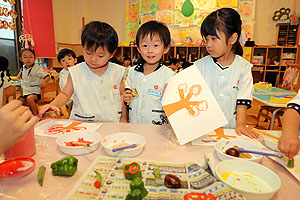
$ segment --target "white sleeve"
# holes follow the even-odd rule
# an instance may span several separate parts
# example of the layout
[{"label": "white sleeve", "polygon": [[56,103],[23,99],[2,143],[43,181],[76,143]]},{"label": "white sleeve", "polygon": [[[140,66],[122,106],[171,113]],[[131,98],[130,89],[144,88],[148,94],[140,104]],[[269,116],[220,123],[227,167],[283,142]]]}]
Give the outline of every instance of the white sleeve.
[{"label": "white sleeve", "polygon": [[62,70],[60,74],[59,72],[59,84],[61,91],[62,91],[66,84],[67,81],[67,77],[65,72],[64,74]]},{"label": "white sleeve", "polygon": [[249,109],[251,107],[253,88],[253,79],[251,70],[251,66],[249,66],[245,72],[245,74],[243,74],[240,80],[239,90],[237,96],[237,105],[247,105]]},{"label": "white sleeve", "polygon": [[3,89],[4,88],[5,88],[9,87],[12,83],[9,79],[7,75],[6,76],[6,71],[4,74],[3,80],[4,79]]},{"label": "white sleeve", "polygon": [[299,114],[300,116],[300,91],[299,89],[298,93],[293,100],[290,101],[287,105],[287,109],[292,109],[296,110]]},{"label": "white sleeve", "polygon": [[131,79],[133,75],[133,68],[130,68],[128,72],[128,74],[127,78],[125,82],[125,89],[131,89],[132,85],[131,84],[130,78]]},{"label": "white sleeve", "polygon": [[39,66],[37,70],[37,75],[38,77],[43,79],[44,78],[47,76],[49,76],[49,74],[45,71],[42,69],[43,68]]}]

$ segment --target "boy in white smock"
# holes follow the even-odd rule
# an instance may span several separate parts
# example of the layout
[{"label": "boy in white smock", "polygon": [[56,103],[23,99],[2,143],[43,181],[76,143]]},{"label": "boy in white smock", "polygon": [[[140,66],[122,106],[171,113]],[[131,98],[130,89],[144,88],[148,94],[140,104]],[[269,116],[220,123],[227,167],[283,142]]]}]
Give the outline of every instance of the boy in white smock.
[{"label": "boy in white smock", "polygon": [[122,102],[121,98],[120,87],[124,88],[124,84],[121,84],[122,78],[124,71],[124,67],[107,61],[112,58],[118,46],[118,37],[116,31],[107,23],[96,21],[92,21],[85,26],[82,31],[81,40],[85,62],[76,65],[70,68],[69,69],[70,74],[63,90],[51,103],[43,107],[40,112],[40,117],[48,110],[54,110],[59,113],[58,107],[60,107],[66,103],[73,94],[73,107],[69,119],[83,121],[104,121],[119,122],[122,109]]},{"label": "boy in white smock", "polygon": [[23,105],[28,105],[33,115],[37,115],[38,113],[38,107],[36,103],[37,101],[41,99],[41,88],[44,88],[49,80],[50,80],[50,75],[37,64],[34,63],[36,58],[34,50],[30,49],[23,49],[21,52],[21,57],[20,59],[24,64],[20,72],[17,77],[17,80],[21,78],[22,80],[21,82],[22,94],[23,95],[18,98],[22,101]]},{"label": "boy in white smock", "polygon": [[137,32],[136,39],[137,48],[142,57],[139,62],[135,67],[129,69],[128,76],[125,84],[124,101],[129,104],[129,123],[151,124],[163,125],[166,121],[166,116],[162,107],[161,103],[163,88],[170,77],[173,76],[174,72],[163,64],[161,60],[162,56],[169,51],[170,46],[170,32],[165,24],[155,21],[149,21],[141,26]]},{"label": "boy in white smock", "polygon": [[299,89],[298,93],[294,99],[287,104],[287,108],[283,116],[282,129],[282,135],[279,140],[278,147],[281,152],[290,159],[293,159],[294,156],[297,155],[300,149],[300,143],[299,139],[300,131],[299,127],[300,125],[300,91]]},{"label": "boy in white smock", "polygon": [[201,73],[221,108],[229,123],[223,128],[235,128],[238,135],[244,134],[252,138],[256,138],[260,135],[251,130],[246,127],[247,108],[251,108],[253,84],[253,80],[251,71],[252,65],[248,61],[241,57],[243,53],[239,40],[241,33],[241,20],[238,12],[230,8],[223,8],[215,11],[206,17],[201,26],[201,35],[206,41],[206,48],[209,55],[199,60],[194,63]]},{"label": "boy in white smock", "polygon": [[[77,61],[76,55],[74,51],[70,49],[65,48],[61,50],[60,50],[57,56],[57,59],[58,61],[63,67],[59,74],[59,86],[62,92],[66,84],[69,74],[69,69],[67,69],[73,66],[74,66]],[[70,107],[73,100],[73,96],[71,96],[71,97],[66,104],[66,105],[68,108]]]}]

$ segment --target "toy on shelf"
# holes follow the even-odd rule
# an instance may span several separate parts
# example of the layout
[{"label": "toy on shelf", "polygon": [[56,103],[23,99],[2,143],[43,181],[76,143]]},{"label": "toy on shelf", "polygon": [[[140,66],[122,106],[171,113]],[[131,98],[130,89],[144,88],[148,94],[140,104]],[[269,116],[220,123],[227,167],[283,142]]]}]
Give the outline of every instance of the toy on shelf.
[{"label": "toy on shelf", "polygon": [[272,84],[271,84],[267,82],[257,82],[259,83],[255,83],[254,88],[254,89],[261,88],[272,88]]}]

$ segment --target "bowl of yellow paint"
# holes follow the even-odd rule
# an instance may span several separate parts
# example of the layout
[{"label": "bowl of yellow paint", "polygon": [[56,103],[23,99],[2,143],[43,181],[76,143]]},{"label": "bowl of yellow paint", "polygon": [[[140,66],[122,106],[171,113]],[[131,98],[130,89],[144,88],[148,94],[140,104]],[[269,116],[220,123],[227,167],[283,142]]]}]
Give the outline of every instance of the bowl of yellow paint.
[{"label": "bowl of yellow paint", "polygon": [[268,168],[264,166],[257,163],[244,160],[225,160],[218,163],[216,167],[216,174],[217,178],[243,195],[244,195],[247,200],[251,200],[251,199],[255,200],[259,199],[260,200],[267,200],[272,198],[276,192],[280,189],[281,185],[281,181],[277,174]]}]

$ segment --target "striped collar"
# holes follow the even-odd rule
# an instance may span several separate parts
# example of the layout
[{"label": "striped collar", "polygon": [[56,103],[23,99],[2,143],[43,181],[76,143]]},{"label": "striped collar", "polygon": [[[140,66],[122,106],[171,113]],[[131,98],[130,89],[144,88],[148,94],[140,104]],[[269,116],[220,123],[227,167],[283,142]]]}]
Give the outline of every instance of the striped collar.
[{"label": "striped collar", "polygon": [[217,60],[217,58],[212,57],[213,60],[216,65],[218,66],[223,70],[224,70],[230,67],[228,66],[230,65],[223,67]]},{"label": "striped collar", "polygon": [[[133,69],[136,71],[143,73],[144,71],[144,67],[145,61],[144,61],[141,63],[137,64],[135,68]],[[156,71],[161,67],[163,66],[163,63],[160,59],[159,64],[155,70],[153,71]]]}]

